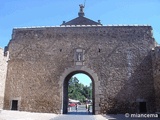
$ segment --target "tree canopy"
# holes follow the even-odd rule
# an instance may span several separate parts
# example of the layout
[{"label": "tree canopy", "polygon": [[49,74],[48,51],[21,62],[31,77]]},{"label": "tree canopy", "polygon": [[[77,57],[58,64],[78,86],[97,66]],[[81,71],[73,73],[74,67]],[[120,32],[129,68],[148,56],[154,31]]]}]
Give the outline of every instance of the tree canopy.
[{"label": "tree canopy", "polygon": [[79,100],[81,102],[85,102],[87,98],[88,100],[92,99],[92,83],[90,83],[90,86],[85,85],[81,83],[79,83],[79,80],[75,77],[71,77],[71,78],[68,83],[68,97],[71,99]]}]

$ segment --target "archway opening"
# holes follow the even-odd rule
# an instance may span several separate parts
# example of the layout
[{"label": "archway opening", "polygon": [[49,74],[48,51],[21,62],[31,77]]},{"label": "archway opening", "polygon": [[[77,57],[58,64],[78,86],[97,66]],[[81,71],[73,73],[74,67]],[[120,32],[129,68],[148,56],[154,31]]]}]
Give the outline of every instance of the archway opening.
[{"label": "archway opening", "polygon": [[94,85],[94,81],[92,77],[92,76],[87,73],[83,71],[77,71],[73,72],[68,75],[67,76],[64,81],[63,88],[63,114],[78,114],[82,115],[91,114],[95,114],[95,101],[94,92],[95,94]]}]

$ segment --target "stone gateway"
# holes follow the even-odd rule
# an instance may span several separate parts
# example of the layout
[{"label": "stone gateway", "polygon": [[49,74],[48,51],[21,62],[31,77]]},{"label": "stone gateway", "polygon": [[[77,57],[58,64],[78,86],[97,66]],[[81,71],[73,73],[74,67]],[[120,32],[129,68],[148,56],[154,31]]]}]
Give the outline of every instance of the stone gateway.
[{"label": "stone gateway", "polygon": [[118,113],[135,113],[148,112],[148,113],[160,111],[160,81],[158,77],[159,70],[157,66],[160,66],[158,62],[160,54],[152,34],[152,27],[147,25],[115,26],[103,26],[100,22],[96,22],[85,17],[84,16],[83,10],[81,10],[78,17],[68,22],[64,22],[60,27],[45,27],[23,28],[13,28],[12,38],[8,45],[9,56],[6,81],[4,103],[4,109],[10,109],[15,110],[36,112],[59,113],[67,113],[68,97],[68,82],[71,77],[72,76],[78,73],[83,73],[87,75],[92,79],[93,90],[93,114]]}]

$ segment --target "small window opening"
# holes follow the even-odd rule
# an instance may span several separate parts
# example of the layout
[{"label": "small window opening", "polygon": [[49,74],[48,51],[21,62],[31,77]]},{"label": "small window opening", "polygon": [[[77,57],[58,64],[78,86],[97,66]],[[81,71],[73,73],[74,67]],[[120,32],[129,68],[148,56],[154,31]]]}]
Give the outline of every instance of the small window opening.
[{"label": "small window opening", "polygon": [[101,52],[101,49],[99,49],[99,52]]}]

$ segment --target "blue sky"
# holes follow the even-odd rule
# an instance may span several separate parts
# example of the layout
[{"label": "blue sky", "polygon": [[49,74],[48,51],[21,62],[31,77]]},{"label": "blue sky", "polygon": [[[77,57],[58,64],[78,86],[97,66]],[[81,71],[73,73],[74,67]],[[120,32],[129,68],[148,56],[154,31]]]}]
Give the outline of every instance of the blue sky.
[{"label": "blue sky", "polygon": [[[83,4],[85,0],[1,0],[0,5],[0,47],[2,47],[6,46],[11,38],[12,30],[15,27],[20,27],[43,26],[51,26],[60,25],[63,20],[68,21],[76,17],[78,13],[79,9],[79,4]],[[151,25],[153,28],[154,37],[159,44],[160,42],[160,0],[86,0],[86,5],[84,10],[85,12],[85,17],[89,18],[96,21],[100,19],[102,24],[104,25],[115,24],[141,24],[139,25],[147,24]]]},{"label": "blue sky", "polygon": [[[11,38],[12,30],[15,27],[21,27],[42,26],[53,26],[62,24],[62,21],[68,21],[74,18],[78,17],[79,4],[83,4],[85,0],[1,0],[0,3],[0,47],[4,48],[8,43]],[[131,25],[134,24],[138,24],[142,25],[144,24],[148,24],[152,26],[153,30],[154,37],[159,44],[160,42],[160,0],[86,0],[86,5],[84,10],[85,12],[85,17],[89,18],[95,21],[100,20],[103,25],[118,24],[127,24]],[[89,77],[86,76],[81,74],[75,76],[84,84],[88,85],[91,81]]]},{"label": "blue sky", "polygon": [[79,74],[76,74],[72,77],[76,77],[79,81],[81,83],[85,85],[89,86],[92,81],[91,81],[90,77],[85,74],[81,73],[77,73]]}]

